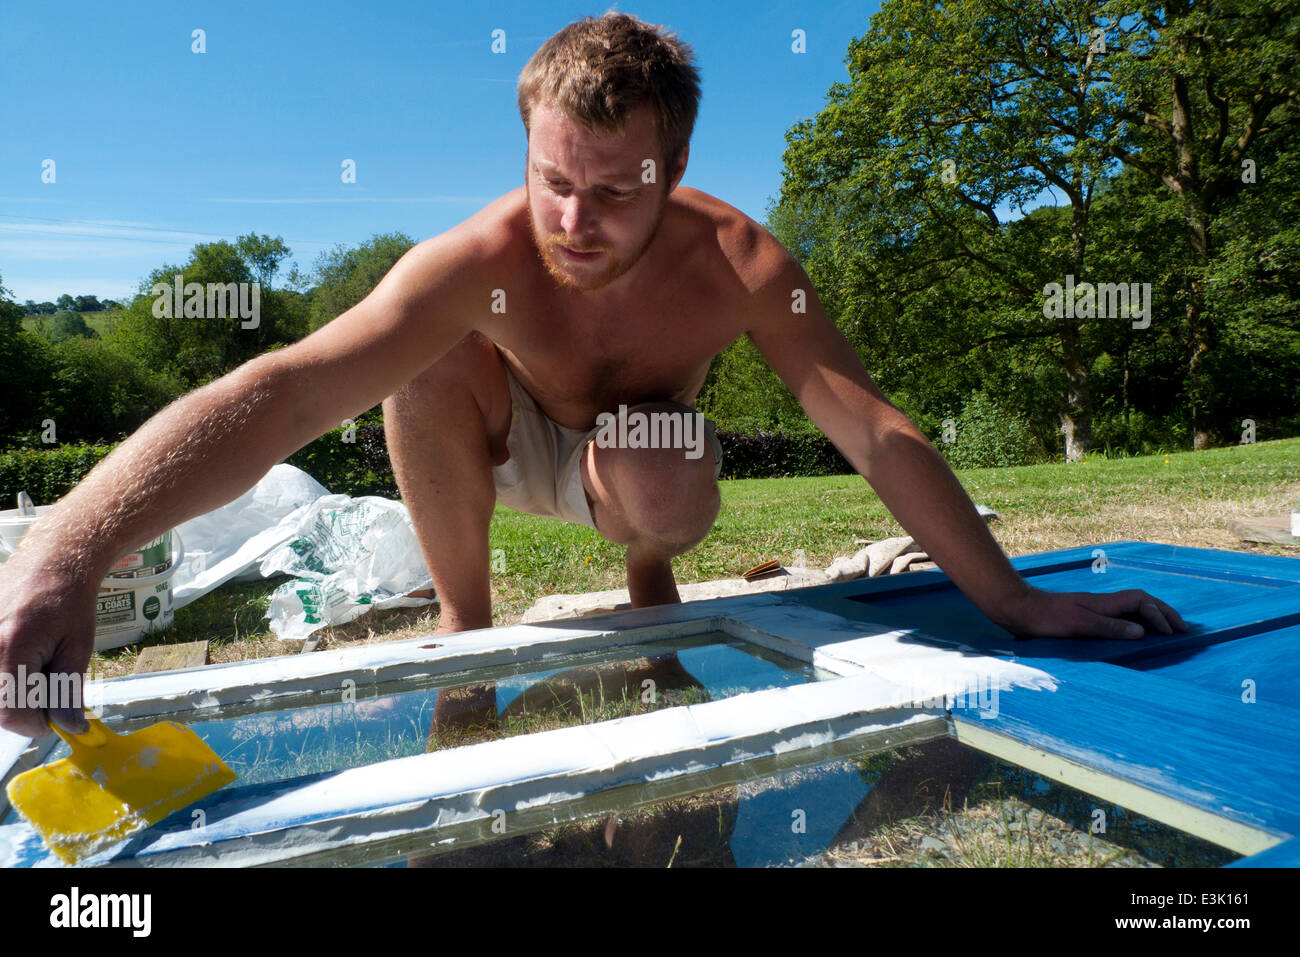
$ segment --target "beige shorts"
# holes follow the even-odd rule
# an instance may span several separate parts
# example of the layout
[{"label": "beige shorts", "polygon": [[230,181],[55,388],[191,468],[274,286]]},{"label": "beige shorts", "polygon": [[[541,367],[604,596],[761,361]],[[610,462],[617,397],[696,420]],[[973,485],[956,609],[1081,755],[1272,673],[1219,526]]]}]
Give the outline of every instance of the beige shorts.
[{"label": "beige shorts", "polygon": [[[498,502],[518,511],[596,527],[587,500],[581,476],[581,461],[587,445],[600,431],[599,426],[586,430],[569,429],[550,420],[503,362],[510,390],[512,415],[507,445],[510,456],[506,463],[492,468]],[[720,474],[723,456],[713,420],[704,419],[705,434],[715,456],[715,480]],[[692,407],[670,402],[684,412],[695,413]]]}]

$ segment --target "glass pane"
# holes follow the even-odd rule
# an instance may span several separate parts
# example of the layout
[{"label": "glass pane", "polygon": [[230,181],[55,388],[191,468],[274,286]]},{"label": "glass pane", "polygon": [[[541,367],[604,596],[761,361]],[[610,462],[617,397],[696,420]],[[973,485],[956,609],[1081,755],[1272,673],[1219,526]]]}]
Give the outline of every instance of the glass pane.
[{"label": "glass pane", "polygon": [[[256,705],[107,722],[117,731],[128,731],[164,720],[188,723],[239,776],[234,787],[338,770],[498,738],[623,717],[674,706],[704,702],[748,692],[837,677],[800,661],[716,631],[680,638],[446,675],[431,681],[400,681],[368,688],[342,689]],[[68,755],[62,742],[46,759],[47,763]],[[12,810],[0,822],[12,822]]]}]

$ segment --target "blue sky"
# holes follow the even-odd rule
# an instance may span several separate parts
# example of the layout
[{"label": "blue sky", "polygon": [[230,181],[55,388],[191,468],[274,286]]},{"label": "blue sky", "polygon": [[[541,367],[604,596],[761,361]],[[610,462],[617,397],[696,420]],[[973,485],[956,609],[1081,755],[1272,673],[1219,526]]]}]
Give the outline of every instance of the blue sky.
[{"label": "blue sky", "polygon": [[[452,227],[498,196],[522,184],[526,140],[515,102],[515,83],[522,66],[548,36],[576,18],[603,13],[610,5],[570,3],[378,3],[0,3],[0,281],[19,302],[52,300],[62,293],[129,296],[152,268],[184,261],[192,245],[254,231],[284,238],[303,270],[334,244],[356,245],[376,233],[403,231],[418,241]],[[799,3],[688,2],[619,3],[616,8],[670,28],[694,48],[704,90],[684,184],[714,194],[761,221],[780,184],[784,132],[798,119],[817,114],[832,83],[848,80],[844,59],[849,39],[864,33],[880,2]],[[344,158],[356,161],[357,183],[345,186],[339,177]],[[194,29],[205,30],[206,53],[191,52]],[[492,53],[492,32],[505,30],[506,52]],[[793,53],[794,29],[805,31],[807,53]],[[55,183],[42,183],[42,163],[54,159]]]}]

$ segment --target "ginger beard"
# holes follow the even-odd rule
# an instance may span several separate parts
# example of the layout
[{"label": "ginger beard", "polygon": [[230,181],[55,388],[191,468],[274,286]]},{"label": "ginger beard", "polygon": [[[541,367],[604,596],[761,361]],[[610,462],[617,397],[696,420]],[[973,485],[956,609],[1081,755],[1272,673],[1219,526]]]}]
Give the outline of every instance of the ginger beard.
[{"label": "ginger beard", "polygon": [[561,287],[571,291],[590,292],[608,285],[623,275],[638,262],[656,235],[668,204],[666,192],[657,210],[653,224],[635,251],[626,258],[615,257],[613,248],[607,244],[577,249],[581,252],[604,251],[605,271],[584,278],[581,264],[574,265],[562,258],[564,254],[556,247],[571,246],[563,232],[543,238],[539,235],[533,212],[530,176],[525,183],[529,211],[528,222],[533,241],[542,262],[554,281]]}]

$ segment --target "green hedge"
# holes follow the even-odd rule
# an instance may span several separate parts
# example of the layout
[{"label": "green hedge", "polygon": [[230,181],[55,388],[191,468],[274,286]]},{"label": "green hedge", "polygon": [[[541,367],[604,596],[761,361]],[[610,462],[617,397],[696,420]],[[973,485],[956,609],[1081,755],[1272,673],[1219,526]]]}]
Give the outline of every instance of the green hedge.
[{"label": "green hedge", "polygon": [[25,490],[37,505],[50,504],[65,494],[117,446],[113,444],[73,444],[56,446],[46,449],[23,449],[0,453],[0,506],[6,509],[15,507],[17,492]]},{"label": "green hedge", "polygon": [[[325,434],[290,457],[288,463],[302,469],[333,492],[355,496],[370,495],[398,498],[398,489],[387,454],[382,424],[362,419],[352,431],[339,428]],[[723,478],[749,478],[849,474],[854,471],[830,442],[818,433],[794,434],[762,432],[755,434],[721,431],[717,434],[724,451]],[[37,504],[49,504],[66,494],[95,464],[110,453],[117,444],[81,445],[0,452],[0,504],[11,509],[17,492],[25,489]]]},{"label": "green hedge", "polygon": [[399,497],[396,482],[387,453],[382,424],[363,420],[352,429],[337,428],[326,433],[290,457],[288,463],[305,471],[332,492],[354,496],[377,495],[395,499]]}]

